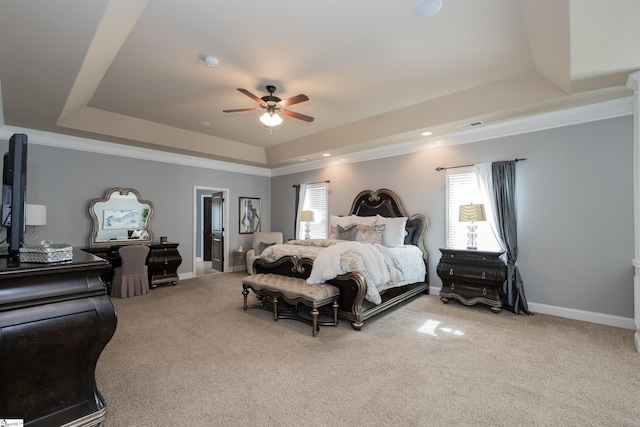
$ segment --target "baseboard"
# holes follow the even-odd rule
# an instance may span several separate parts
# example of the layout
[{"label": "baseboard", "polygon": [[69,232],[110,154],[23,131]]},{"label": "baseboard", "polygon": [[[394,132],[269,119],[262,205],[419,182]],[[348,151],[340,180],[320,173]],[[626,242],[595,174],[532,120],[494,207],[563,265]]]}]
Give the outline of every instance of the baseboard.
[{"label": "baseboard", "polygon": [[[531,312],[550,315],[582,321],[633,330],[637,329],[633,318],[629,318],[607,314],[549,305],[536,303],[532,302],[528,302],[528,307]],[[429,292],[433,295],[439,295],[441,288],[430,287]]]}]

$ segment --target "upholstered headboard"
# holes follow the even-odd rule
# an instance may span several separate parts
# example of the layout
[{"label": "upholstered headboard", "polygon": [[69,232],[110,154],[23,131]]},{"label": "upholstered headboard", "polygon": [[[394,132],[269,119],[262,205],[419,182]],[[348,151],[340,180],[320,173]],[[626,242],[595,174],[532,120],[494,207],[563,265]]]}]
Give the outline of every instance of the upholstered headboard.
[{"label": "upholstered headboard", "polygon": [[425,233],[428,227],[428,222],[425,216],[421,214],[416,214],[409,216],[406,212],[398,196],[392,191],[388,189],[380,189],[375,191],[367,190],[360,192],[353,201],[349,215],[366,216],[372,216],[379,215],[385,217],[407,217],[405,243],[415,245],[419,247],[423,253],[426,261],[427,257],[427,251],[424,242]]}]

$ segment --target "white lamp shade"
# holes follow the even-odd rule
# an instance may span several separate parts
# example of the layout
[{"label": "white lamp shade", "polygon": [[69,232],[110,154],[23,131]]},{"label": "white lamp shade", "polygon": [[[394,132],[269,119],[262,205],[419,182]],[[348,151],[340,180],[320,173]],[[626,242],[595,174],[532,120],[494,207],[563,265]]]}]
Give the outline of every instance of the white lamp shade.
[{"label": "white lamp shade", "polygon": [[26,214],[25,216],[26,220],[26,225],[37,226],[46,225],[46,205],[26,204]]},{"label": "white lamp shade", "polygon": [[314,222],[314,212],[312,211],[307,211],[309,210],[305,211],[301,211],[300,220],[300,221],[305,222]]},{"label": "white lamp shade", "polygon": [[276,126],[282,123],[283,121],[282,117],[276,113],[271,114],[268,112],[266,112],[260,117],[260,121],[266,126],[271,127]]},{"label": "white lamp shade", "polygon": [[467,205],[461,205],[459,208],[459,222],[486,221],[484,206],[483,204],[469,204]]}]

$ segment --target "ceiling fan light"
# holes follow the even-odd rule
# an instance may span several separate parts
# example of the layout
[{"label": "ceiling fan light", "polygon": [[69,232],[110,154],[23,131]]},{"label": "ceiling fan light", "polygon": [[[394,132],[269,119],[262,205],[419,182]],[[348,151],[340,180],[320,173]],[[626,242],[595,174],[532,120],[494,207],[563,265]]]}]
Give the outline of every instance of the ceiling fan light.
[{"label": "ceiling fan light", "polygon": [[265,112],[260,118],[260,120],[265,126],[272,127],[276,126],[282,123],[283,121],[282,117],[278,114],[276,113],[270,114],[269,112]]},{"label": "ceiling fan light", "polygon": [[442,6],[442,0],[420,0],[414,7],[413,11],[415,15],[423,17],[428,17],[434,15],[439,11]]}]

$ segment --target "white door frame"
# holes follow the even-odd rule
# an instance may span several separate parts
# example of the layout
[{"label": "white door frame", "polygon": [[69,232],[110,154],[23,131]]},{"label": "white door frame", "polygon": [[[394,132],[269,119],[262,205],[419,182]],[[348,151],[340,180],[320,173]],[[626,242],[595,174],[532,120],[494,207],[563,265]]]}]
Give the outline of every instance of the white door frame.
[{"label": "white door frame", "polygon": [[[225,272],[229,271],[229,260],[226,254],[228,254],[228,246],[229,242],[228,235],[229,225],[228,227],[229,215],[229,189],[225,188],[194,185],[193,194],[193,220],[192,224],[193,236],[193,244],[192,273],[193,277],[196,277],[197,250],[196,246],[198,239],[198,225],[197,221],[198,215],[198,191],[206,190],[212,193],[218,192],[222,192],[224,200],[223,225],[224,230],[223,234],[224,238],[223,248],[224,254],[224,270]],[[202,206],[203,199],[200,204]]]}]

